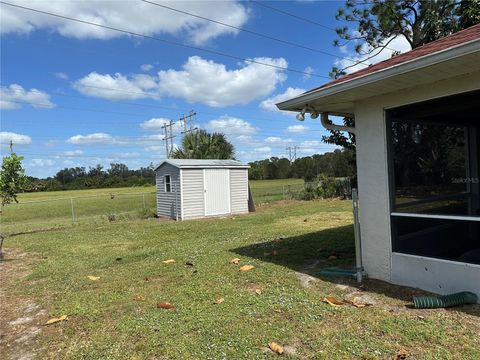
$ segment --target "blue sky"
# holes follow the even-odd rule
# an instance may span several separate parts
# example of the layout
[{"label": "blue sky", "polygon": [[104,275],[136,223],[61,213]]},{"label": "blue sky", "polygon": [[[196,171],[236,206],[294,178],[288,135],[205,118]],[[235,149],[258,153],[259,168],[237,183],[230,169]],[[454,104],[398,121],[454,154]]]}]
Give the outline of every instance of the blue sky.
[{"label": "blue sky", "polygon": [[[28,175],[46,177],[65,167],[104,165],[114,162],[122,162],[133,168],[157,163],[166,156],[161,124],[169,119],[176,121],[191,110],[197,112],[195,124],[210,131],[224,132],[235,146],[238,160],[247,162],[272,156],[286,156],[286,146],[299,146],[298,155],[302,156],[331,151],[333,147],[319,141],[324,132],[318,120],[295,121],[294,115],[277,111],[273,104],[324,83],[334,62],[341,66],[350,63],[342,57],[355,57],[349,47],[335,48],[332,43],[336,36],[334,31],[286,16],[250,1],[235,1],[155,2],[332,54],[328,55],[272,41],[140,1],[12,1],[13,3],[159,38],[273,65],[277,68],[230,58],[194,49],[164,44],[159,41],[137,37],[7,6],[1,4],[1,152],[8,152],[8,142],[13,139],[15,151],[25,157],[24,163]],[[344,3],[337,1],[266,2],[266,4],[332,28],[342,25],[335,18],[335,11]],[[181,139],[181,128],[179,122],[174,128],[175,142]],[[301,74],[281,69],[277,67],[300,70],[308,74]]]}]

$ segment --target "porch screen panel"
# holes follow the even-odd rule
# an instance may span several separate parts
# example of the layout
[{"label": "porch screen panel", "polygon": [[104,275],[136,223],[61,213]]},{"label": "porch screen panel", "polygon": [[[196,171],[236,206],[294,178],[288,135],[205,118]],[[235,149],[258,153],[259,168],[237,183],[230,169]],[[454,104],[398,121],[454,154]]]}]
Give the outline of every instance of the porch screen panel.
[{"label": "porch screen panel", "polygon": [[469,93],[389,110],[387,112],[389,147],[389,159],[391,194],[393,252],[397,252],[480,264],[480,238],[479,155],[480,91]]}]

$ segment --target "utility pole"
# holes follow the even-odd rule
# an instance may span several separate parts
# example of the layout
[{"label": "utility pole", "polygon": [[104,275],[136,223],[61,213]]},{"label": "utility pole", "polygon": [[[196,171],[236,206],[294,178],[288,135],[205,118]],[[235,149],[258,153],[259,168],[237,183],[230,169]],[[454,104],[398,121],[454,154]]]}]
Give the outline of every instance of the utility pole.
[{"label": "utility pole", "polygon": [[292,146],[286,147],[287,152],[288,150],[289,159],[290,163],[292,163],[296,160],[297,154],[297,149],[299,149],[299,146],[295,145],[296,146],[290,147]]},{"label": "utility pole", "polygon": [[[183,117],[179,120],[183,122],[184,131],[182,131],[182,134],[184,134],[197,130],[197,128],[194,128],[193,119],[195,118],[196,114],[197,113],[192,110],[191,110],[189,115],[187,116],[183,115]],[[188,126],[187,123],[187,117],[188,119]]]},{"label": "utility pole", "polygon": [[[162,127],[164,130],[164,138],[166,149],[166,158],[170,158],[171,153],[173,150],[173,138],[176,138],[173,134],[173,127],[174,123],[171,119],[168,124],[166,122]],[[170,146],[169,143],[169,139],[170,141]]]}]

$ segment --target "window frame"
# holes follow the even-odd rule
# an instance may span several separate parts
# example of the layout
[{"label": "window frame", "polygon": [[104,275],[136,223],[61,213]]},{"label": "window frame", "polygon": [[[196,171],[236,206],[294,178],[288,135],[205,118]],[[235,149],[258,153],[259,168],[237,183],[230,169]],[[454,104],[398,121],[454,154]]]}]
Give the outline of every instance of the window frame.
[{"label": "window frame", "polygon": [[[171,193],[172,191],[172,178],[170,174],[165,174],[164,177],[164,192],[167,193]],[[168,192],[167,190],[167,184],[168,184],[169,188]],[[169,180],[168,183],[167,183],[167,176]]]},{"label": "window frame", "polygon": [[[417,218],[445,220],[464,222],[480,222],[480,216],[462,215],[452,215],[426,214],[411,212],[403,212],[397,211],[398,207],[396,195],[395,166],[395,161],[393,143],[393,132],[392,125],[394,121],[398,121],[393,113],[397,109],[409,106],[421,105],[423,103],[427,104],[433,100],[426,100],[420,102],[402,105],[390,108],[384,108],[384,116],[386,139],[387,171],[387,179],[388,185],[390,230],[391,240],[391,253],[400,254],[416,255],[408,252],[400,251],[398,230],[396,227],[397,222],[396,219],[403,218]],[[471,146],[467,144],[465,149],[467,158],[466,169],[468,175],[470,172],[469,166],[471,161],[469,157],[470,156]],[[478,90],[470,93],[466,93],[443,97],[436,99],[432,101],[451,98],[461,95],[479,94]],[[445,260],[444,259],[432,256],[419,255],[417,256],[428,257],[435,259]],[[472,130],[467,125],[468,131]],[[419,121],[411,120],[413,123]],[[462,262],[455,260],[450,260],[456,262]],[[459,124],[466,125],[459,122]],[[427,120],[425,123],[429,123]]]}]

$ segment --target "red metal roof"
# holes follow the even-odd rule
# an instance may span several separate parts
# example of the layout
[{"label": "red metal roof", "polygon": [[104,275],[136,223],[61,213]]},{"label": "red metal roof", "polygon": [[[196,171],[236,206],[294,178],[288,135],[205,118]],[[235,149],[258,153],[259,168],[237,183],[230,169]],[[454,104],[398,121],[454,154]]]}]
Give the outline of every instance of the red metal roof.
[{"label": "red metal roof", "polygon": [[434,41],[410,51],[396,56],[339,78],[329,82],[319,87],[310,90],[305,93],[307,93],[341,83],[369,74],[392,67],[396,65],[428,55],[430,55],[467,42],[480,39],[480,24],[477,24],[461,31]]}]

